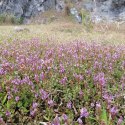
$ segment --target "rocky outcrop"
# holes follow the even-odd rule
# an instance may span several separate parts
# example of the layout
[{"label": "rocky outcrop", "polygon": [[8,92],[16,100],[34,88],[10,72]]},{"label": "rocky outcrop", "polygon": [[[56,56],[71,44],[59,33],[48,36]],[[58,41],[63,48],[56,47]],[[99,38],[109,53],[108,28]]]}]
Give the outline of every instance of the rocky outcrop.
[{"label": "rocky outcrop", "polygon": [[92,19],[97,22],[104,20],[108,21],[112,21],[111,22],[115,20],[116,21],[125,21],[125,0],[92,0],[84,4],[84,6],[89,12],[90,10],[91,16],[92,14]]},{"label": "rocky outcrop", "polygon": [[[30,17],[34,16],[41,12],[44,12],[48,10],[54,9],[58,11],[58,12],[62,11],[65,7],[65,0],[0,0],[0,14],[3,13],[11,13],[17,17],[18,18],[23,17],[25,21],[26,20],[31,18]],[[125,0],[88,0],[88,2],[84,3],[84,1],[81,5],[81,1],[83,0],[70,0],[76,4],[76,5],[80,3],[80,7],[81,6],[89,11],[91,15],[92,19],[93,20],[97,22],[102,20],[106,20],[110,21],[117,20],[119,21],[124,20],[125,22]],[[77,9],[73,7],[70,11],[72,15],[74,15],[78,22],[82,21],[81,20],[81,16],[80,18],[79,13]]]},{"label": "rocky outcrop", "polygon": [[25,19],[28,19],[32,16],[34,16],[38,14],[39,12],[43,12],[47,10],[54,9],[58,9],[56,10],[61,11],[62,8],[63,10],[63,1],[59,0],[1,0],[0,5],[0,13],[9,13],[13,14],[17,17],[19,18],[22,17]]}]

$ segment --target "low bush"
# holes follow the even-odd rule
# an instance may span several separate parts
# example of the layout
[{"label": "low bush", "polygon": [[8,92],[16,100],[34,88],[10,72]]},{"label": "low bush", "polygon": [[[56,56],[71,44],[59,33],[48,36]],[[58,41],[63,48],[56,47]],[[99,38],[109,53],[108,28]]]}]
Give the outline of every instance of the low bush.
[{"label": "low bush", "polygon": [[82,24],[86,30],[87,31],[91,31],[92,28],[93,30],[93,25],[89,12],[88,12],[83,9],[81,9],[80,14],[80,15],[82,18]]},{"label": "low bush", "polygon": [[14,14],[10,14],[4,13],[6,14],[0,14],[0,24],[22,24],[23,22],[23,18],[22,17],[18,18],[13,15]]},{"label": "low bush", "polygon": [[4,23],[6,18],[4,14],[1,14],[0,17],[0,24],[3,24]]}]

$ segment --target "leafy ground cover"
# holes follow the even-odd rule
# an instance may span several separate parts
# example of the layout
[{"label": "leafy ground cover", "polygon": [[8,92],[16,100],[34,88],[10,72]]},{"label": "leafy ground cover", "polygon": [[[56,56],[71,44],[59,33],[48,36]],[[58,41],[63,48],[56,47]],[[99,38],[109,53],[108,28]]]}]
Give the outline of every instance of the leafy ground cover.
[{"label": "leafy ground cover", "polygon": [[29,40],[13,40],[9,42],[7,41],[2,42],[0,46],[0,124],[11,123],[21,123],[25,124],[39,122],[45,122],[52,125],[73,125],[71,124],[80,125],[124,125],[125,123],[125,55],[125,45],[106,45],[99,43],[88,43],[85,41],[76,40],[69,43],[59,44],[55,44],[48,40],[48,42],[41,42],[41,40],[36,38]]}]

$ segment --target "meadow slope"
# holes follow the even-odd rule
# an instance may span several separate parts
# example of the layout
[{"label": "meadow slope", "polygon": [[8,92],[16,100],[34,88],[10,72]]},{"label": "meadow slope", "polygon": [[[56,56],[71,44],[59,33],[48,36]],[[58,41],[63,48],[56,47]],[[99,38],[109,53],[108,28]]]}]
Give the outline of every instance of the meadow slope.
[{"label": "meadow slope", "polygon": [[107,28],[104,26],[103,28],[99,25],[88,31],[81,25],[66,22],[45,24],[37,25],[23,25],[18,27],[24,27],[29,29],[29,31],[23,31],[19,32],[15,31],[15,26],[0,26],[0,124],[5,125],[6,123],[15,124],[21,123],[29,125],[43,123],[46,125],[114,125],[125,125],[125,41],[124,28],[118,29],[112,26]]}]

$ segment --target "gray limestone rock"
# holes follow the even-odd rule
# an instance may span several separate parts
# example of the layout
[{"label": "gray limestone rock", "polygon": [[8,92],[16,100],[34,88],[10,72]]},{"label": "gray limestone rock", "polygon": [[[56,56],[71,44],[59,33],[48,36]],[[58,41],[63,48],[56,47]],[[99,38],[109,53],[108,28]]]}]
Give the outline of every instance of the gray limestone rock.
[{"label": "gray limestone rock", "polygon": [[[63,10],[64,10],[65,6],[65,0],[0,0],[0,14],[7,13],[12,14],[17,17],[19,18],[22,17],[26,20],[31,18],[31,17],[36,15],[40,13],[40,12],[44,12],[48,10],[54,9],[58,11],[59,12]],[[107,21],[114,20],[124,20],[125,22],[125,0],[84,0],[88,2],[84,2],[83,4],[83,8],[84,8],[90,12],[92,16],[91,16],[94,21],[109,20]],[[74,14],[74,16],[78,22],[81,22],[81,18],[79,15],[79,13],[75,7],[75,5],[70,11],[73,16]],[[82,0],[72,0],[72,3],[77,4]]]}]

